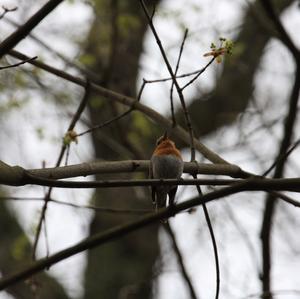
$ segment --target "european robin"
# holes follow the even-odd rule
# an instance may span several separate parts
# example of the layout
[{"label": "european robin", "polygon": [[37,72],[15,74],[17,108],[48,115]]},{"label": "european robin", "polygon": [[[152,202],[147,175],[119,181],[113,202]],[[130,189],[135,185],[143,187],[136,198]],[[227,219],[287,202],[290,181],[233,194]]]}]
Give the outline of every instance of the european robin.
[{"label": "european robin", "polygon": [[[180,152],[176,147],[174,142],[168,138],[167,132],[157,140],[156,147],[151,158],[150,163],[150,178],[159,179],[179,179],[183,172],[183,166],[184,164]],[[167,194],[169,197],[169,205],[172,206],[173,205],[178,186],[152,186],[152,200],[155,205],[156,209],[166,207]]]}]

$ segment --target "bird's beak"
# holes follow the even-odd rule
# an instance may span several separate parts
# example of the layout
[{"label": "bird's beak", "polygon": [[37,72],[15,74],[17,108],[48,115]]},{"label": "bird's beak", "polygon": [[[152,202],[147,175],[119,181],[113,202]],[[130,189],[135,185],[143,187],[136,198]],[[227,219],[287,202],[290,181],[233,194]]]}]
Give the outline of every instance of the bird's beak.
[{"label": "bird's beak", "polygon": [[168,139],[168,132],[166,130],[163,136],[163,140],[164,140]]}]

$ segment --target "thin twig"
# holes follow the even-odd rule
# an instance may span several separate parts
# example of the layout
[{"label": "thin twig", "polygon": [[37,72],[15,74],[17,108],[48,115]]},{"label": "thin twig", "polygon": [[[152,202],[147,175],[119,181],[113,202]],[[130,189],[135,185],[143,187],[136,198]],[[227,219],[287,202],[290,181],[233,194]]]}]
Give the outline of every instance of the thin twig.
[{"label": "thin twig", "polygon": [[284,297],[287,297],[289,295],[295,295],[296,298],[298,298],[300,294],[300,289],[298,290],[289,289],[285,290],[275,290],[271,292],[267,292],[252,294],[246,296],[240,299],[250,299],[254,298],[259,299],[270,298],[268,297],[274,295],[277,296],[284,295]]},{"label": "thin twig", "polygon": [[116,209],[104,207],[100,207],[93,205],[80,205],[63,201],[59,200],[51,199],[50,201],[54,203],[63,205],[75,208],[86,209],[92,210],[96,212],[101,212],[115,214],[133,214],[138,215],[142,214],[149,213],[153,212],[153,209]]},{"label": "thin twig", "polygon": [[16,11],[18,8],[17,6],[12,8],[8,8],[4,6],[2,6],[3,11],[0,16],[0,21],[7,13]]},{"label": "thin twig", "polygon": [[169,223],[170,222],[168,222],[164,224],[164,227],[170,238],[172,242],[172,246],[174,251],[177,258],[178,263],[183,277],[187,285],[192,299],[197,299],[197,295],[190,278],[188,274],[184,264],[182,255],[178,246],[175,235]]},{"label": "thin twig", "polygon": [[92,127],[87,130],[80,133],[75,136],[79,137],[88,133],[90,133],[96,130],[101,129],[120,119],[125,117],[127,115],[131,113],[134,109],[134,104],[133,106],[124,112],[119,115],[116,116],[102,123]]},{"label": "thin twig", "polygon": [[272,165],[261,175],[265,177],[266,176],[272,171],[281,160],[286,160],[289,155],[298,147],[300,143],[300,139],[298,139],[291,147],[289,150],[278,157],[276,159],[272,164]]},{"label": "thin twig", "polygon": [[[143,0],[140,0],[141,5],[146,16],[147,17],[150,28],[155,38],[157,44],[160,50],[160,51],[170,75],[175,86],[183,109],[187,127],[188,128],[189,136],[189,143],[191,151],[191,161],[195,160],[195,153],[194,136],[194,132],[193,132],[190,118],[189,113],[185,104],[185,103],[183,95],[182,90],[179,85],[173,72],[173,71],[166,54],[162,45],[162,43],[155,28],[152,20],[153,16],[151,17],[148,12],[147,8]],[[153,13],[154,15],[154,10]]]},{"label": "thin twig", "polygon": [[17,67],[24,64],[32,61],[38,58],[38,56],[34,56],[34,57],[27,59],[15,64],[5,66],[1,66],[0,69],[1,70],[12,68]]},{"label": "thin twig", "polygon": [[148,82],[144,79],[143,78],[143,82],[140,88],[138,93],[137,100],[139,102],[141,98],[142,94],[147,83]]},{"label": "thin twig", "polygon": [[205,72],[208,67],[212,64],[216,57],[213,57],[206,65],[206,66],[201,69],[196,75],[196,76],[184,85],[181,89],[183,90],[193,83],[194,83],[194,81],[198,79],[201,74]]},{"label": "thin twig", "polygon": [[275,191],[271,191],[273,192],[269,192],[271,193],[282,200],[289,204],[293,205],[295,207],[300,207],[300,202],[293,199],[291,197],[281,193]]},{"label": "thin twig", "polygon": [[[40,235],[43,222],[45,218],[48,203],[50,199],[52,191],[52,187],[51,186],[48,190],[44,200],[44,204],[42,208],[41,214],[36,231],[32,252],[32,258],[35,259],[36,251]],[[80,103],[78,108],[72,119],[68,128],[68,132],[72,131],[73,130],[83,111],[87,103],[89,97],[90,91],[90,85],[89,81],[87,81],[85,86],[85,90],[83,98]],[[59,156],[56,163],[56,167],[58,167],[61,163],[65,152],[68,147],[64,142],[61,148]]]},{"label": "thin twig", "polygon": [[[220,285],[220,273],[219,258],[217,245],[216,240],[211,222],[208,210],[206,206],[205,202],[203,202],[202,205],[203,210],[208,227],[210,235],[212,242],[214,254],[216,271],[216,288],[215,299],[219,299]],[[199,198],[203,198],[203,194],[199,184],[197,184],[196,187],[199,197]],[[197,181],[197,174],[193,174],[193,178]],[[198,165],[198,162],[195,160],[194,162]]]},{"label": "thin twig", "polygon": [[[27,36],[29,37],[35,42],[46,50],[60,59],[64,62],[66,67],[70,67],[74,68],[79,71],[82,75],[86,77],[90,80],[94,82],[99,82],[100,80],[99,75],[93,72],[77,62],[75,62],[72,60],[68,58],[52,47],[44,41],[42,40],[34,34],[32,33],[31,33]],[[10,18],[7,17],[3,20],[18,29],[21,25],[15,21]]]},{"label": "thin twig", "polygon": [[46,251],[46,257],[49,257],[50,254],[49,243],[48,235],[47,224],[46,218],[44,218],[43,226],[44,228],[45,243]]},{"label": "thin twig", "polygon": [[[183,39],[181,44],[179,53],[178,57],[174,74],[175,78],[177,75],[177,73],[179,69],[180,62],[182,55],[185,42],[187,37],[188,31],[188,29],[186,29],[184,33]],[[171,113],[172,117],[172,127],[174,128],[176,125],[176,121],[174,108],[173,95],[174,81],[172,81],[170,92]]]},{"label": "thin twig", "polygon": [[[101,207],[93,205],[82,205],[54,199],[50,198],[49,202],[50,202],[61,205],[79,209],[87,209],[92,210],[96,212],[110,213],[113,214],[133,214],[137,215],[149,213],[153,212],[153,209],[116,209],[104,207]],[[4,196],[0,196],[0,200],[24,201],[44,201],[44,197],[24,197]]]},{"label": "thin twig", "polygon": [[86,134],[91,132],[102,128],[109,125],[131,113],[135,108],[136,101],[137,102],[139,102],[146,83],[144,79],[143,82],[140,88],[138,95],[137,100],[133,102],[129,109],[119,115],[116,116],[111,119],[106,121],[101,124],[94,126],[91,128],[87,130],[76,135],[78,137],[79,137]]},{"label": "thin twig", "polygon": [[[189,77],[193,75],[197,75],[199,73],[203,74],[202,73],[206,70],[207,66],[208,68],[207,63],[203,68],[190,72],[179,75],[176,76],[176,79],[179,79]],[[148,84],[149,83],[156,83],[170,81],[173,79],[171,77],[167,77],[165,78],[149,80],[146,80]]]}]

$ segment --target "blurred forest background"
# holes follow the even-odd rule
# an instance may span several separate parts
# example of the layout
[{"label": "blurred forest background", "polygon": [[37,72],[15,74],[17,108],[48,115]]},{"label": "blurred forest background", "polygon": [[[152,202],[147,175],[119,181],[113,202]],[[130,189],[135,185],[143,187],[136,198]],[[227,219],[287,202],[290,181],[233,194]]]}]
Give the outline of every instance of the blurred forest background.
[{"label": "blurred forest background", "polygon": [[[261,174],[299,138],[298,102],[300,79],[300,13],[299,2],[294,0],[253,1],[235,0],[186,1],[174,0],[146,0],[150,12],[156,6],[154,23],[171,64],[175,68],[185,29],[189,28],[178,74],[185,74],[202,68],[210,60],[202,55],[210,51],[211,42],[218,43],[219,36],[234,40],[234,52],[219,64],[215,62],[184,92],[196,137],[224,159],[256,174]],[[170,224],[186,270],[185,276],[177,259],[171,234],[159,225],[153,225],[124,237],[61,262],[31,280],[13,285],[0,294],[0,298],[106,298],[132,299],[141,298],[214,298],[216,277],[213,251],[208,229],[202,209],[198,208],[194,213],[182,213],[171,219]],[[30,57],[39,56],[37,60],[135,99],[144,79],[151,80],[170,77],[168,73],[139,2],[130,0],[64,1],[14,49]],[[220,299],[250,298],[300,298],[300,268],[299,209],[274,199],[262,192],[244,193],[210,203],[208,207],[219,250],[221,281]],[[57,161],[62,139],[84,93],[82,88],[27,63],[20,67],[0,70],[0,159],[9,164],[30,168],[53,167]],[[134,111],[109,125],[78,138],[78,144],[71,144],[68,164],[81,163],[94,160],[149,160],[157,138],[164,132],[164,128],[138,111]],[[46,188],[27,186],[20,188],[1,188],[0,231],[0,270],[3,277],[29,264]],[[37,256],[42,257],[67,247],[87,236],[139,217],[135,214],[120,214],[67,206],[50,202],[46,214],[46,231],[43,227],[37,249]],[[87,190],[53,190],[51,198],[79,205],[91,204],[114,209],[152,209],[148,187]],[[86,110],[76,126],[76,133],[111,119],[128,109],[120,104],[92,92]],[[0,19],[2,40],[22,24],[47,1],[12,1],[0,1],[4,8],[18,10],[8,11]],[[170,118],[170,81],[146,84],[140,101]],[[277,164],[270,176],[279,177],[300,177],[299,150],[295,149],[286,161]],[[178,196],[179,203],[198,194],[193,187],[179,187]],[[174,91],[177,122],[185,128],[184,114]],[[190,158],[188,145],[175,137],[176,142],[187,162]],[[1,67],[21,61],[6,54],[1,61]],[[146,178],[147,174],[119,174],[117,178]],[[98,179],[116,178],[116,175],[98,175]],[[201,154],[197,153],[198,162],[206,161]],[[178,81],[183,85],[191,78],[183,78]],[[203,192],[210,192],[215,187],[206,187]]]}]

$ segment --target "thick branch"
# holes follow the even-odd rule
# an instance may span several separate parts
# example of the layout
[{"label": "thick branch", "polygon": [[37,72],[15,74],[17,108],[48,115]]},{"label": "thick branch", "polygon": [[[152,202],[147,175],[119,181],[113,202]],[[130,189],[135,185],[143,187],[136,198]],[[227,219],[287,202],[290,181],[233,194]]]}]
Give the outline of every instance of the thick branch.
[{"label": "thick branch", "polygon": [[[141,172],[149,172],[149,160],[126,160],[124,161],[98,161],[72,165],[61,167],[34,169],[28,170],[31,174],[46,178],[59,179],[100,174],[107,173],[118,173]],[[226,164],[214,164],[200,163],[196,164],[191,162],[184,162],[184,173],[210,174],[211,175],[227,175],[233,177],[243,177],[243,172],[238,166]]]},{"label": "thick branch", "polygon": [[25,24],[21,26],[8,37],[0,44],[0,58],[7,53],[13,48],[23,39],[30,33],[32,29],[36,26],[53,10],[64,0],[50,0],[28,20]]},{"label": "thick branch", "polygon": [[[30,174],[41,178],[50,179],[57,179],[72,178],[80,176],[84,176],[102,174],[113,173],[117,174],[127,172],[132,172],[136,171],[141,172],[149,172],[149,160],[129,160],[127,161],[91,162],[59,167],[35,169],[31,169],[25,170],[24,168],[17,166],[10,166],[1,161],[0,162],[0,184],[16,186],[20,186],[24,184],[24,173],[25,171]],[[212,174],[210,175],[226,175],[237,178],[244,177],[244,173],[237,165],[223,164],[213,164],[199,163],[197,166],[195,163],[185,162],[184,169],[184,173]]]},{"label": "thick branch", "polygon": [[270,19],[273,23],[275,28],[279,34],[279,37],[285,46],[289,49],[296,61],[300,62],[300,53],[298,49],[285,29],[282,24],[274,9],[273,4],[272,6],[271,0],[261,0],[261,3],[266,13]]},{"label": "thick branch", "polygon": [[[145,186],[170,185],[214,185],[218,186],[234,184],[243,180],[225,179],[184,179],[160,179],[130,180],[108,180],[86,181],[70,181],[56,180],[57,177],[51,175],[51,171],[58,170],[58,175],[61,169],[76,167],[84,167],[84,164],[46,169],[33,170],[29,170],[16,166],[12,167],[0,161],[0,169],[2,168],[2,174],[0,170],[0,182],[2,185],[22,186],[30,184],[62,188],[103,188],[122,187]],[[285,191],[300,192],[300,178],[270,179],[256,176],[244,180],[248,182],[248,190]],[[186,170],[194,171],[192,166],[196,163],[189,162],[185,162],[186,166]],[[106,162],[106,164],[101,171],[106,170],[107,173],[107,164],[113,163],[113,172],[116,172],[114,162]],[[203,164],[207,171],[210,167],[212,171],[217,165],[207,166],[211,164]],[[135,170],[132,166],[132,161],[124,161],[126,166],[131,166],[131,171]],[[218,171],[226,169],[225,165],[221,165],[221,168],[216,171]],[[194,170],[200,172],[201,168],[201,164]],[[144,165],[150,163],[147,161],[141,161]],[[69,172],[65,177],[71,177]],[[43,174],[44,171],[44,176],[37,174]],[[126,171],[130,171],[129,167]],[[88,169],[89,173],[92,169]],[[77,175],[83,175],[78,173]]]},{"label": "thick branch", "polygon": [[22,180],[24,176],[24,170],[22,167],[16,166],[11,166],[1,161],[0,162],[0,184],[9,185],[19,185],[19,184]]}]

